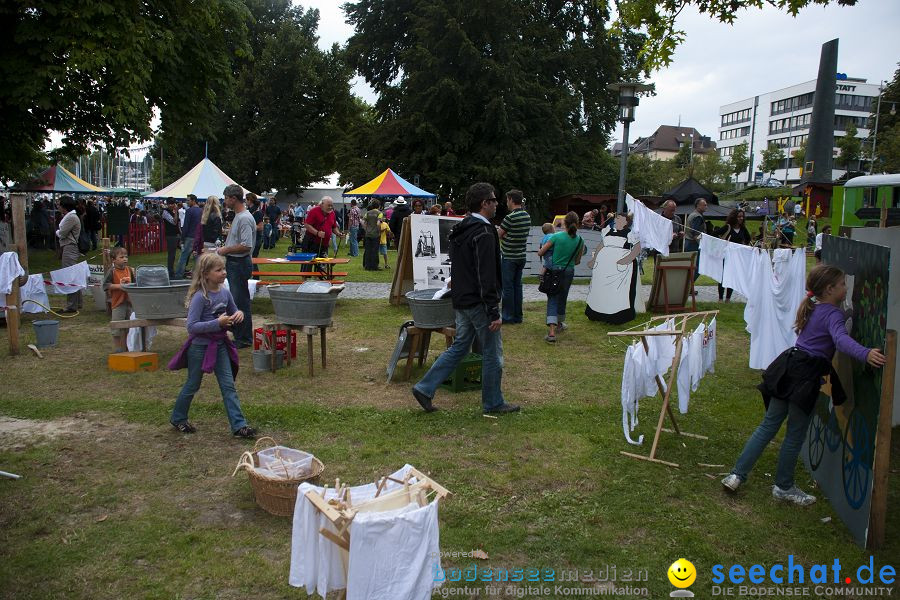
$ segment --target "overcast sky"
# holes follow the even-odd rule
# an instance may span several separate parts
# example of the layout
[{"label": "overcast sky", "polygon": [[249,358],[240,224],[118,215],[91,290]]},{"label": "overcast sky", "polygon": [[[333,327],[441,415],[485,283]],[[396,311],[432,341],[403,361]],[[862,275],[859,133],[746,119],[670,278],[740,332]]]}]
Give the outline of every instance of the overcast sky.
[{"label": "overcast sky", "polygon": [[[681,117],[682,126],[693,126],[704,135],[717,139],[719,106],[816,78],[822,43],[839,37],[839,71],[851,77],[865,78],[871,83],[891,79],[900,61],[900,0],[858,0],[856,7],[814,6],[804,9],[796,19],[771,7],[742,11],[733,26],[719,23],[691,9],[685,10],[677,21],[678,27],[686,32],[686,41],[677,49],[672,66],[651,74],[650,81],[656,85],[657,96],[642,99],[630,132],[631,139],[652,134],[660,124],[676,125]],[[320,12],[320,46],[326,48],[335,43],[343,44],[352,33],[337,0],[306,0],[299,3],[306,8],[318,8]],[[358,80],[353,90],[371,102],[375,98],[365,82]],[[622,139],[620,125],[613,136],[616,141]]]}]

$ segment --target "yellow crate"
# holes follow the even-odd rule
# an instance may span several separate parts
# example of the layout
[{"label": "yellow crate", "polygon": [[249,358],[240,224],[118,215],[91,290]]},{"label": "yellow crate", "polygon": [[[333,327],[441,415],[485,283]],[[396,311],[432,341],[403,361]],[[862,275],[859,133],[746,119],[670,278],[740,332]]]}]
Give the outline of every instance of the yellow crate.
[{"label": "yellow crate", "polygon": [[122,372],[155,371],[158,369],[158,354],[149,352],[125,352],[110,354],[108,358],[108,366],[110,370]]}]

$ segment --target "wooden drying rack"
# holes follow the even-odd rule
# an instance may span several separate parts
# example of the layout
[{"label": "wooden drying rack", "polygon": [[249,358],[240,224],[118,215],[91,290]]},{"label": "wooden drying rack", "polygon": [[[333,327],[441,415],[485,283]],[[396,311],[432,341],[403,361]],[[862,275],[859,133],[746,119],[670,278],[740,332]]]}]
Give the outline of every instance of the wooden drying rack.
[{"label": "wooden drying rack", "polygon": [[[716,316],[719,311],[715,310],[654,316],[637,327],[648,327],[653,321],[665,321],[672,319],[678,323],[673,330],[662,330],[644,329],[640,331],[628,330],[607,333],[612,337],[639,337],[647,353],[649,349],[646,337],[653,336],[672,335],[676,337],[675,353],[668,379],[668,385],[664,386],[662,379],[658,374],[654,377],[663,400],[649,456],[622,451],[621,454],[634,458],[658,463],[677,468],[679,464],[656,458],[660,436],[663,431],[693,438],[707,440],[707,436],[685,432],[680,430],[670,405],[670,396],[674,385],[676,385],[677,371],[681,357],[683,345],[683,338],[687,331],[687,325],[690,320],[701,317]],[[672,429],[667,429],[663,427],[667,413],[672,424]]]}]

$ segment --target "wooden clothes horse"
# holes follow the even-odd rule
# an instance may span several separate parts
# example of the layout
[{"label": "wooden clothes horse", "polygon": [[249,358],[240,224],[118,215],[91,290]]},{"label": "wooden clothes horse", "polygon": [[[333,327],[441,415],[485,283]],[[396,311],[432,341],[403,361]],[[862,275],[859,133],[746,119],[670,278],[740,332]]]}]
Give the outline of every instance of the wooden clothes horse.
[{"label": "wooden clothes horse", "polygon": [[[612,337],[639,337],[643,345],[645,352],[650,352],[646,338],[650,336],[675,336],[675,353],[669,373],[668,380],[664,385],[661,376],[655,375],[656,385],[663,399],[649,457],[621,450],[621,454],[634,458],[663,464],[678,468],[679,464],[656,458],[660,436],[663,431],[698,439],[709,439],[705,436],[685,432],[679,429],[670,404],[672,388],[677,385],[677,372],[682,353],[684,335],[691,335],[687,330],[688,322],[697,318],[715,317],[719,310],[694,312],[666,315],[654,316],[647,322],[637,326],[646,328],[640,331],[628,330],[607,333]],[[666,321],[673,318],[676,324],[673,330],[661,330],[651,329],[650,325],[655,321]],[[663,427],[667,413],[672,424],[672,430]]]},{"label": "wooden clothes horse", "polygon": [[[429,496],[434,494],[436,499],[445,499],[451,492],[412,466],[403,479],[386,476],[377,481],[377,490],[374,497],[355,503],[347,486],[336,479],[335,486],[336,497],[327,499],[327,485],[321,493],[311,490],[306,492],[305,497],[333,526],[334,530],[323,527],[318,533],[339,547],[345,573],[349,572],[350,526],[357,514],[362,513],[382,512],[401,509],[415,502],[420,508],[429,504]],[[389,481],[403,486],[388,492],[382,493]],[[346,598],[347,589],[339,591],[338,599]]]}]

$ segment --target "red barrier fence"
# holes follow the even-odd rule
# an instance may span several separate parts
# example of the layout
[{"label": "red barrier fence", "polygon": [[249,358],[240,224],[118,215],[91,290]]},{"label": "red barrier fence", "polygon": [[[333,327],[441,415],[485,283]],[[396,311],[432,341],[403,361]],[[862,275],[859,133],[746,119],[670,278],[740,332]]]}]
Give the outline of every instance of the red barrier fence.
[{"label": "red barrier fence", "polygon": [[[134,254],[157,253],[165,251],[166,247],[165,237],[163,233],[163,223],[152,223],[147,225],[139,224],[129,224],[129,234],[122,240],[129,254]],[[113,246],[120,242],[120,236],[112,236],[111,242]],[[106,238],[106,227],[104,223],[102,234]]]}]

